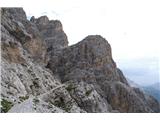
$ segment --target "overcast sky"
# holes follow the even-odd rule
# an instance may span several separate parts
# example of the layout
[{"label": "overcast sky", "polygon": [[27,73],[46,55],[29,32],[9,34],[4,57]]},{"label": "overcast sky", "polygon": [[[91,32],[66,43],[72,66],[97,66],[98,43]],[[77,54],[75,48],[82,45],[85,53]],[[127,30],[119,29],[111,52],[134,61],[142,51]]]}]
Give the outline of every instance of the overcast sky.
[{"label": "overcast sky", "polygon": [[37,0],[0,0],[0,4],[3,6],[22,6],[26,12],[29,19],[33,14],[36,18],[43,15],[47,15],[51,19],[58,19],[62,22],[64,30],[68,36],[69,44],[74,44],[81,40],[88,35],[99,34],[106,38],[111,45],[112,49],[113,57],[117,64],[124,72],[129,78],[141,84],[148,84],[159,81],[160,68],[159,65],[160,60],[159,57],[160,50],[159,46],[160,36],[160,4],[159,0]]}]

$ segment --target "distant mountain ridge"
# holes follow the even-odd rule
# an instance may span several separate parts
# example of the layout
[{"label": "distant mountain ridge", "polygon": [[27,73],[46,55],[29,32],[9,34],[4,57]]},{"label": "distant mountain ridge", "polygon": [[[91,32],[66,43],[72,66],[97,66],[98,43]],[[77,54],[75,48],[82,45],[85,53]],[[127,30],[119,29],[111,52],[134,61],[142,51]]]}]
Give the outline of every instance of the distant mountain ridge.
[{"label": "distant mountain ridge", "polygon": [[155,84],[148,86],[146,86],[142,87],[145,92],[153,96],[154,97],[159,101],[160,101],[160,83],[155,83]]},{"label": "distant mountain ridge", "polygon": [[160,82],[156,82],[158,83],[155,83],[149,86],[152,87],[155,89],[160,91]]},{"label": "distant mountain ridge", "polygon": [[132,87],[139,88],[145,92],[145,93],[150,95],[157,99],[159,102],[160,100],[160,83],[158,82],[151,85],[146,86],[142,86],[137,84],[133,81],[127,78],[128,82],[131,86]]}]

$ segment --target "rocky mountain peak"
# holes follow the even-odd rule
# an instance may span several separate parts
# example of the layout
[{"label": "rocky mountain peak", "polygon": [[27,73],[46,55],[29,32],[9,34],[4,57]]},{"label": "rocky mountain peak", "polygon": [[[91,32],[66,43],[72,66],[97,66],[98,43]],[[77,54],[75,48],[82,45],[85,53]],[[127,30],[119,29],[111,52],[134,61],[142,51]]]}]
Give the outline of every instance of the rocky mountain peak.
[{"label": "rocky mountain peak", "polygon": [[77,47],[81,48],[83,51],[82,51],[83,53],[81,54],[92,54],[92,58],[94,59],[98,59],[102,58],[107,57],[107,56],[111,58],[111,48],[109,44],[102,36],[98,35],[92,35],[88,36],[83,40],[77,44]]},{"label": "rocky mountain peak", "polygon": [[32,17],[30,21],[26,19],[26,15],[22,8],[2,8],[1,35],[2,60],[1,64],[2,68],[1,81],[1,112],[75,112],[151,112],[160,112],[160,107],[158,102],[156,99],[137,88],[131,87],[120,69],[116,65],[112,57],[111,47],[105,38],[99,35],[89,35],[77,44],[68,47],[68,41],[67,36],[63,30],[63,26],[59,20],[49,20],[47,16],[43,16],[38,18]]},{"label": "rocky mountain peak", "polygon": [[45,25],[49,23],[49,20],[47,16],[42,16],[36,19],[35,19],[33,15],[30,20],[30,21],[34,21],[34,23],[42,25]]},{"label": "rocky mountain peak", "polygon": [[68,40],[66,34],[64,33],[62,25],[60,21],[58,20],[49,20],[47,16],[42,16],[38,18],[37,19],[33,17],[32,16],[30,21],[34,23],[37,27],[39,31],[40,32],[42,37],[46,44],[49,52],[50,51],[53,49],[60,49],[68,46]]}]

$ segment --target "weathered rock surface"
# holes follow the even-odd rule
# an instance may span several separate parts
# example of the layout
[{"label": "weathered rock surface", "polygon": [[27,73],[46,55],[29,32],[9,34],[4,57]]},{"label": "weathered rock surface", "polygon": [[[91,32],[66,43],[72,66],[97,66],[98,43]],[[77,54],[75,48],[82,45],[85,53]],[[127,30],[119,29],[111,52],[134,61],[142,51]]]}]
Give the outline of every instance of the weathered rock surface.
[{"label": "weathered rock surface", "polygon": [[[37,62],[42,62],[46,61],[46,46],[42,39],[38,29],[37,29],[36,25],[33,24],[27,20],[25,13],[22,8],[13,9],[3,8],[1,11],[2,16],[1,20],[1,24],[2,38],[1,37],[2,43],[2,49],[7,52],[4,52],[4,53],[9,52],[7,45],[8,46],[12,49],[9,51],[16,50],[16,53],[19,52],[22,47],[20,46],[23,46],[23,51],[25,50],[31,55],[29,56]],[[14,55],[10,57],[12,58]],[[25,54],[25,53],[26,52],[22,53]],[[14,61],[17,62],[19,61]],[[1,54],[3,55],[3,53]]]},{"label": "weathered rock surface", "polygon": [[1,52],[2,56],[1,63],[1,112],[159,112],[160,108],[159,103],[153,97],[143,93],[140,89],[131,87],[127,81],[121,70],[117,68],[116,63],[112,60],[111,46],[104,38],[98,35],[90,35],[80,42],[72,46],[68,46],[68,42],[67,37],[63,30],[62,24],[57,20],[49,20],[47,16],[43,16],[39,18],[32,17],[30,21],[27,20],[25,13],[22,8],[2,8],[1,11],[2,18],[1,25]]},{"label": "weathered rock surface", "polygon": [[[150,106],[148,103],[148,99],[141,96],[141,95],[145,96],[144,95],[142,91],[137,92],[131,87],[129,85],[126,79],[120,69],[117,68],[115,63],[112,58],[111,53],[111,48],[109,44],[105,39],[98,35],[94,35],[96,36],[89,36],[87,37],[82,41],[77,44],[67,48],[63,49],[59,52],[55,53],[54,51],[51,58],[47,66],[48,67],[52,70],[54,74],[58,74],[59,75],[62,82],[64,83],[67,81],[72,81],[72,83],[78,82],[73,86],[75,87],[84,86],[82,87],[93,86],[87,89],[93,91],[97,92],[96,98],[93,97],[95,102],[97,97],[101,95],[99,102],[102,104],[100,105],[104,104],[102,110],[102,111],[98,108],[99,106],[98,102],[97,101],[95,109],[96,107],[101,113],[105,109],[111,111],[111,107],[112,107],[113,110],[117,110],[120,112],[157,112],[159,108],[158,104],[159,103],[154,101],[154,103],[158,106]],[[91,104],[92,107],[95,105],[89,101],[86,102],[88,103],[84,103],[84,100],[81,100],[84,97],[79,97],[80,95],[74,98],[79,100],[77,100],[81,106],[88,106],[86,109],[84,108],[87,112],[98,112],[98,111],[94,111],[91,109],[87,110]],[[84,88],[80,88],[78,92],[77,88],[76,91],[72,92],[71,96],[76,96],[81,90],[84,91],[86,90]],[[111,106],[110,108],[108,104]]]},{"label": "weathered rock surface", "polygon": [[51,51],[53,49],[60,49],[68,46],[68,42],[66,34],[64,33],[62,25],[60,21],[56,20],[49,20],[47,16],[42,16],[36,19],[33,17],[35,16],[33,16],[30,21],[33,23],[35,23],[38,29],[39,30],[42,37],[45,42],[46,42],[47,46],[48,49],[46,50]]},{"label": "weathered rock surface", "polygon": [[[65,88],[65,85],[63,85],[59,82],[60,80],[54,76],[50,70],[44,67],[46,63],[47,53],[46,54],[47,48],[44,41],[43,42],[39,31],[36,26],[36,25],[30,22],[25,18],[25,19],[21,19],[21,13],[24,13],[23,9],[13,9],[3,8],[2,11],[1,37],[2,41],[1,45],[2,55],[1,64],[2,70],[1,79],[2,77],[1,86],[1,94],[2,112],[7,112],[8,108],[13,107],[9,112],[86,112],[80,109],[74,100],[70,96],[70,95]],[[38,109],[34,108],[34,102],[32,102],[35,97],[40,100],[39,101]],[[54,92],[59,95],[55,95],[56,99],[55,98],[56,102],[50,98],[54,96],[46,96],[47,94],[54,94]],[[39,98],[44,94],[46,95],[44,100]],[[51,104],[48,100],[46,104],[45,100],[46,99],[54,101]],[[70,101],[69,106],[67,103],[63,103],[63,101]],[[17,18],[19,14],[20,18]],[[8,104],[12,102],[12,105]]]}]

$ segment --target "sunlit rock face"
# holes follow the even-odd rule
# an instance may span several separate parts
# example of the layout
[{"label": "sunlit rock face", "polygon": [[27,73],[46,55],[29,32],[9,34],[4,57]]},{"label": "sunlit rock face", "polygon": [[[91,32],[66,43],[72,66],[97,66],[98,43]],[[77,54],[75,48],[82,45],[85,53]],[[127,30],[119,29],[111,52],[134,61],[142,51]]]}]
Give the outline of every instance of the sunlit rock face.
[{"label": "sunlit rock face", "polygon": [[153,97],[143,93],[140,89],[136,88],[130,86],[122,72],[116,65],[112,57],[111,47],[105,38],[99,35],[89,35],[80,42],[72,46],[68,46],[68,42],[67,37],[63,30],[61,22],[57,20],[49,20],[47,16],[44,16],[37,18],[32,17],[30,21],[26,20],[26,15],[22,8],[1,8],[1,52],[2,56],[1,63],[1,112],[159,112],[160,110],[159,104]]}]

